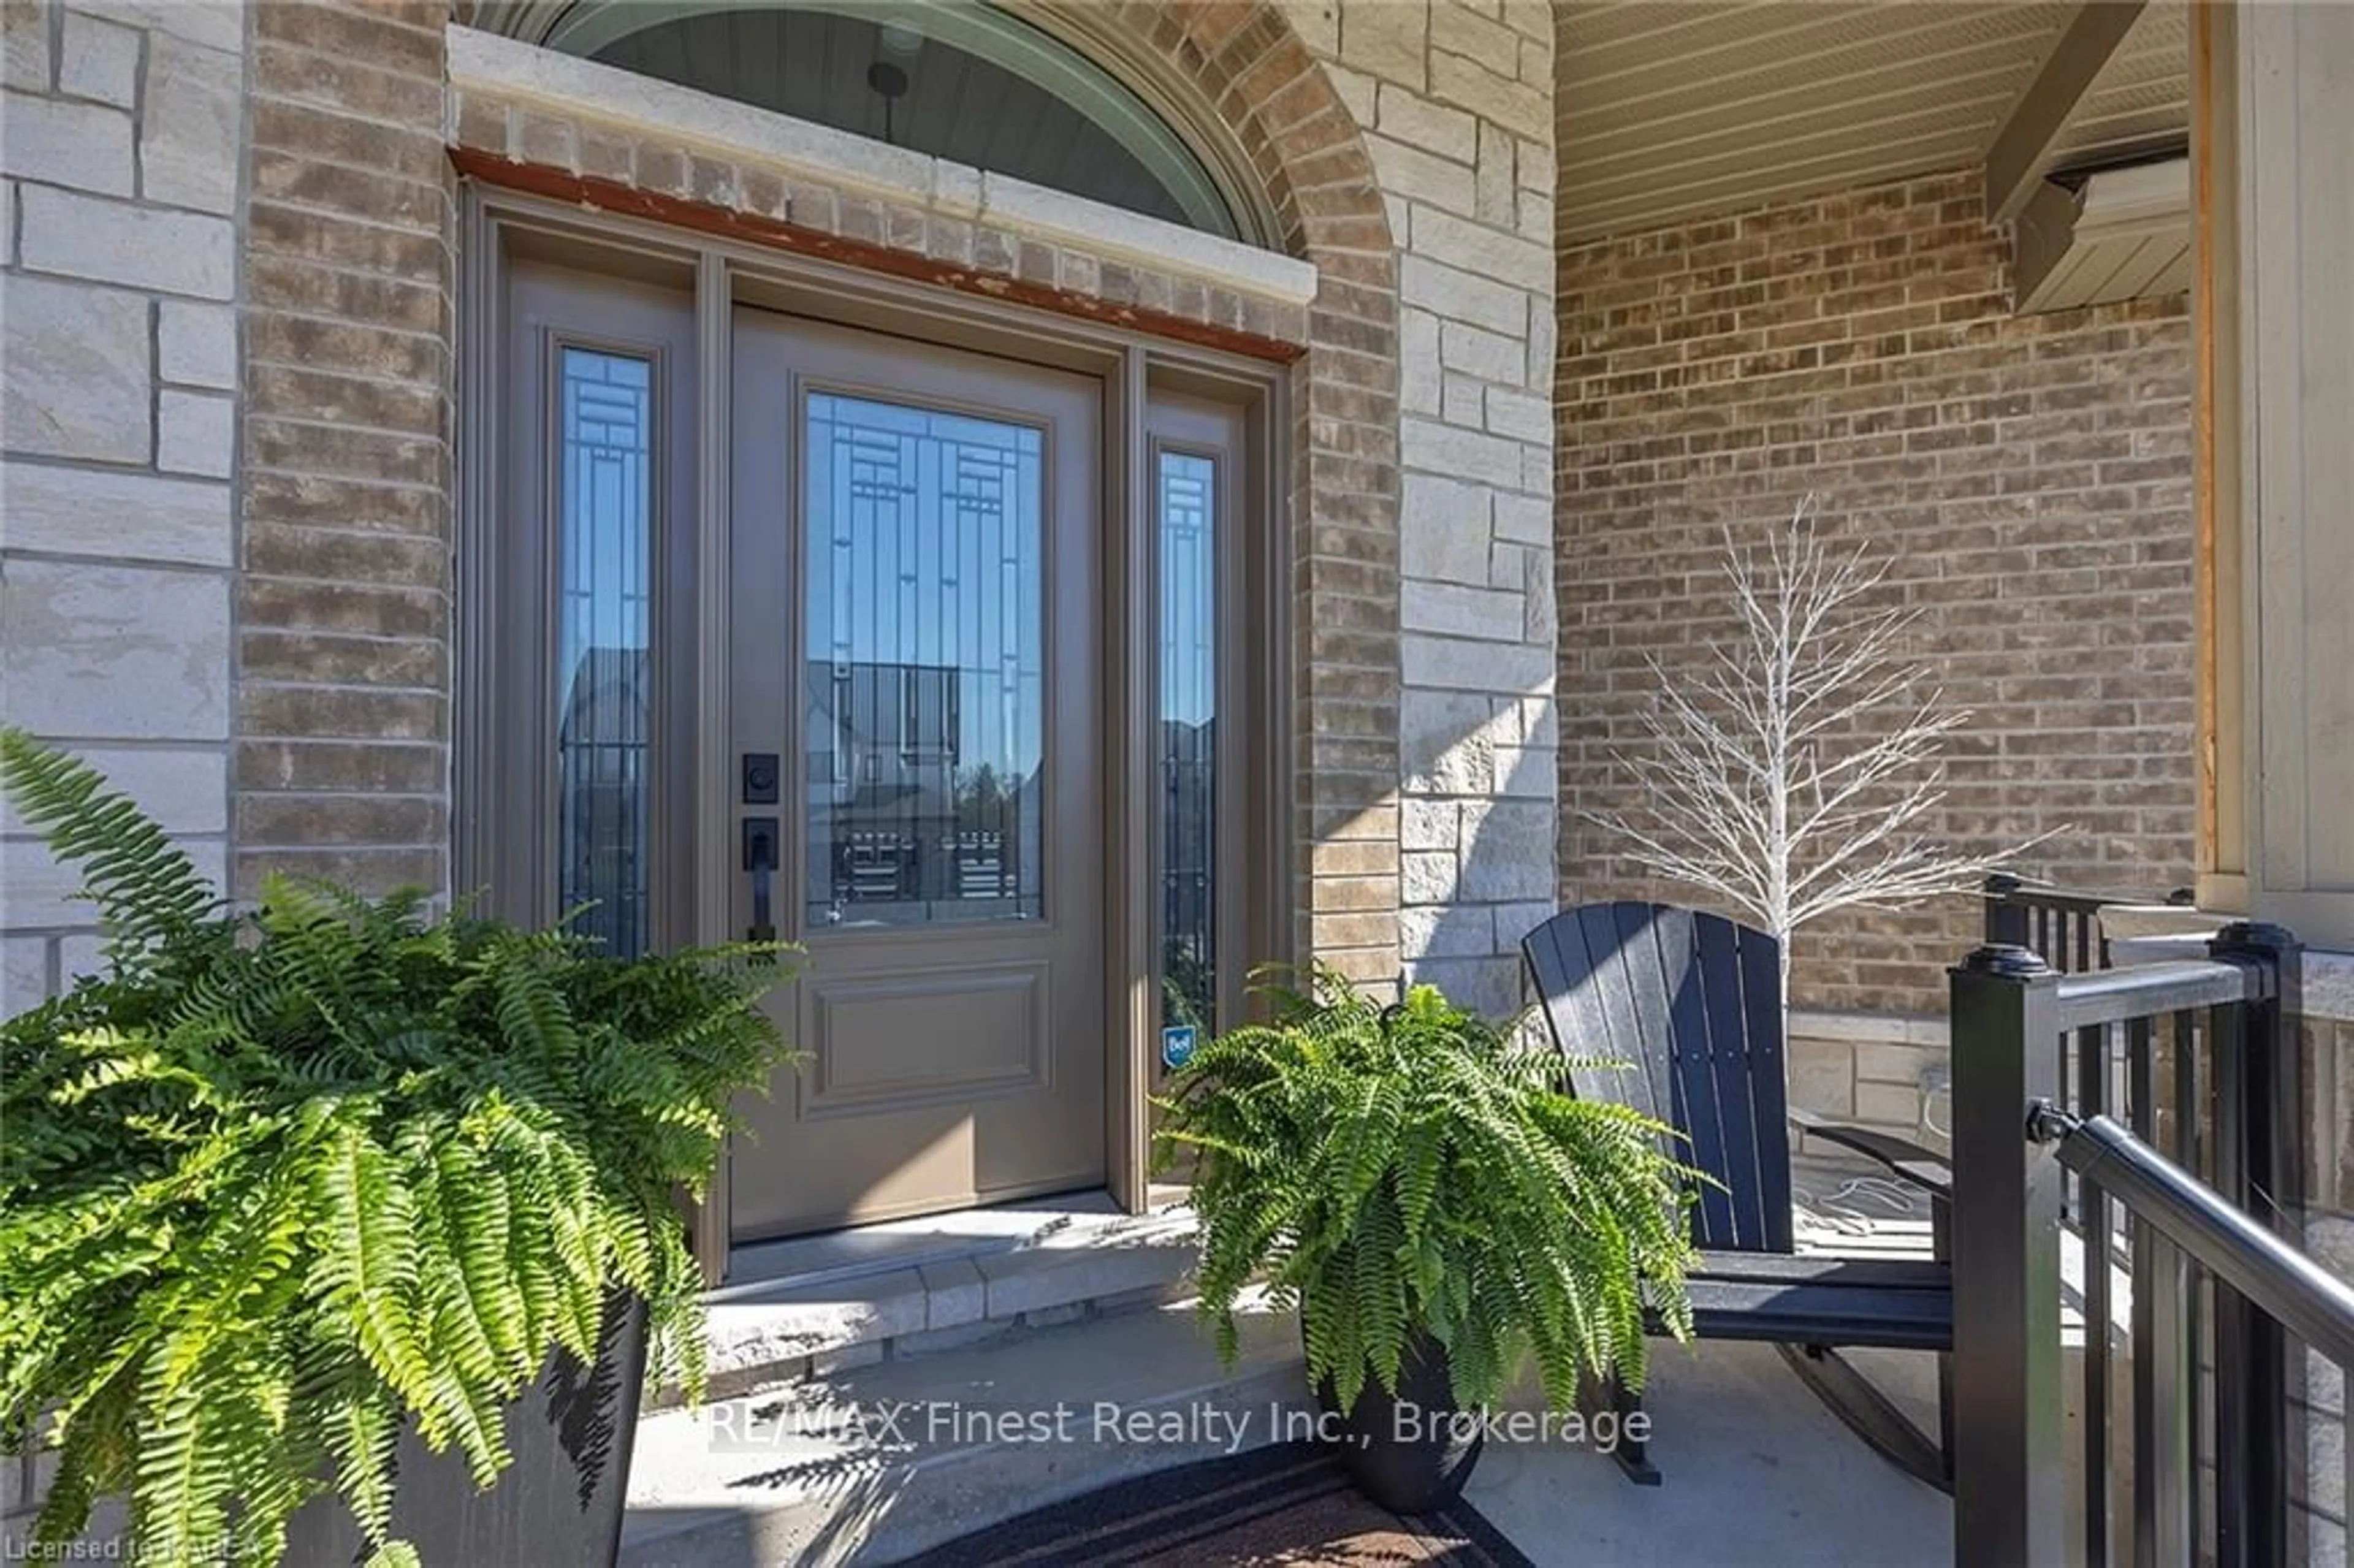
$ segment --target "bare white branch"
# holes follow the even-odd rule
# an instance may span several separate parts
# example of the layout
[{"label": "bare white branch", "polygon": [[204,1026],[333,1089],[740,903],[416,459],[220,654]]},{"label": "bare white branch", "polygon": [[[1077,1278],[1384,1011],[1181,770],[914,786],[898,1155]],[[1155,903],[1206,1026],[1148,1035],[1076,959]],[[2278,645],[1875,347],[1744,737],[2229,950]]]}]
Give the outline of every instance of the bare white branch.
[{"label": "bare white branch", "polygon": [[1889,563],[1863,546],[1836,550],[1817,528],[1812,496],[1763,542],[1745,548],[1725,531],[1723,568],[1739,628],[1696,672],[1674,673],[1649,660],[1656,700],[1644,719],[1645,756],[1613,755],[1641,780],[1643,805],[1629,813],[1583,811],[1581,817],[1621,839],[1629,857],[1653,874],[1697,889],[1780,938],[1786,959],[1797,927],[1837,910],[1898,910],[1936,895],[1973,890],[1985,875],[2037,842],[1990,853],[1946,847],[1927,835],[1928,821],[1944,802],[1942,747],[1968,715],[1947,705],[1941,689],[1918,696],[1927,662],[1907,651],[1922,613],[1916,606],[1885,603]]}]

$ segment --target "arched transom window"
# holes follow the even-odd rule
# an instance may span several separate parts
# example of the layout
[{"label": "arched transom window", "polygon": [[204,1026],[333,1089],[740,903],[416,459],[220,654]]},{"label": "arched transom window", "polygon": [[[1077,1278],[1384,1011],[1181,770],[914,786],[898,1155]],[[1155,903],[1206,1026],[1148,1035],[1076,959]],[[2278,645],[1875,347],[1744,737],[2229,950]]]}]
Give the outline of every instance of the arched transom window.
[{"label": "arched transom window", "polygon": [[547,46],[649,76],[1231,238],[1241,237],[1234,211],[1201,158],[1134,90],[1061,41],[1005,11],[971,0],[593,0],[571,6],[548,31]]}]

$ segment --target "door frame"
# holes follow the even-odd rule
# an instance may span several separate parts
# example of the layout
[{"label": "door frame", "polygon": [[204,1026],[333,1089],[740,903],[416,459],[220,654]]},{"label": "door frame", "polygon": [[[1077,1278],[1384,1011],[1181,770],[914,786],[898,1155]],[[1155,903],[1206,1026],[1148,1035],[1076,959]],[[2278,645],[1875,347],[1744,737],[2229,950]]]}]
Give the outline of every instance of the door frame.
[{"label": "door frame", "polygon": [[[458,455],[454,554],[459,585],[453,668],[453,888],[482,885],[499,824],[482,821],[481,804],[497,800],[495,737],[504,716],[487,671],[483,598],[462,585],[499,581],[499,528],[510,459],[496,436],[504,387],[504,282],[512,260],[527,258],[681,290],[693,299],[695,392],[692,763],[691,897],[678,900],[688,926],[669,939],[710,943],[736,936],[734,853],[737,817],[727,690],[733,317],[738,303],[1096,376],[1104,383],[1105,668],[1106,1068],[1106,1150],[1108,1191],[1131,1213],[1148,1202],[1150,1116],[1160,1014],[1154,870],[1154,625],[1158,611],[1151,409],[1161,393],[1231,405],[1246,436],[1235,487],[1246,539],[1235,555],[1242,655],[1227,659],[1220,686],[1242,743],[1221,745],[1220,873],[1231,883],[1236,954],[1253,963],[1290,961],[1297,935],[1294,916],[1292,544],[1287,440],[1291,370],[1260,360],[650,220],[602,213],[461,180],[458,265]],[[722,1279],[729,1251],[726,1162],[723,1160],[693,1218],[693,1246],[711,1285]]]}]

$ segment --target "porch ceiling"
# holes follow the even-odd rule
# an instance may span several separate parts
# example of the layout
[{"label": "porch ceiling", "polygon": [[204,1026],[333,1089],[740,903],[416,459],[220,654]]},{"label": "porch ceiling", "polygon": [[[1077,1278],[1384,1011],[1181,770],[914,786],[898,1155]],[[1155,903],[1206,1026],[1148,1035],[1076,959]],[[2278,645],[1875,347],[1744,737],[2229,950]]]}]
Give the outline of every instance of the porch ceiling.
[{"label": "porch ceiling", "polygon": [[2122,160],[2149,152],[2179,148],[2187,142],[2190,101],[2189,0],[2164,0],[2148,5],[2082,100],[2078,109],[2056,139],[2052,152],[2054,168],[2079,168]]},{"label": "porch ceiling", "polygon": [[[1564,0],[1557,14],[1557,117],[1561,237],[1582,239],[1864,183],[1978,164],[2031,90],[2055,90],[2044,69],[2083,7],[2077,4],[1778,0]],[[2186,0],[2148,5],[2083,90],[2037,162],[2037,173],[2109,162],[2182,141],[2189,122]]]}]

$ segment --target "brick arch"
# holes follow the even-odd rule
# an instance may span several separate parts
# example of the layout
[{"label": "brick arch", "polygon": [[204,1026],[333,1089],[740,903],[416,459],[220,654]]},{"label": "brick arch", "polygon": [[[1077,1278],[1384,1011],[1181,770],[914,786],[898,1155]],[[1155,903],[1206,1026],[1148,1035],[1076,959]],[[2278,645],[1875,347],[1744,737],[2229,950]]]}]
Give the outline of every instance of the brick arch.
[{"label": "brick arch", "polygon": [[1297,31],[1268,0],[1193,5],[1182,0],[1128,0],[1111,12],[1126,49],[1182,94],[1181,117],[1198,136],[1222,137],[1253,173],[1285,249],[1318,265],[1320,282],[1310,313],[1310,351],[1292,366],[1290,431],[1295,859],[1297,948],[1364,980],[1394,980],[1399,969],[1395,817],[1399,786],[1399,308],[1396,252],[1378,178],[1354,118]]},{"label": "brick arch", "polygon": [[[1377,175],[1354,119],[1315,55],[1272,0],[1047,0],[1028,13],[1077,48],[1151,89],[1148,96],[1232,184],[1246,185],[1273,241],[1319,268],[1319,290],[1308,311],[1305,354],[1290,359],[1288,443],[1290,582],[1295,947],[1363,980],[1397,977],[1400,632],[1400,311],[1397,254]],[[827,197],[813,226],[779,180],[680,156],[593,179],[588,145],[533,105],[459,104],[451,156],[463,172],[492,181],[726,232],[1100,319],[1135,321],[1131,304],[1064,288],[1031,290],[1026,266],[1003,253],[992,264],[973,247],[949,263],[908,261],[884,232],[857,235]],[[521,38],[542,37],[564,0],[461,0],[461,14]],[[1147,329],[1232,345],[1232,330],[1196,335],[1194,323],[1163,313]],[[1206,320],[1211,328],[1255,330],[1239,316]]]}]

